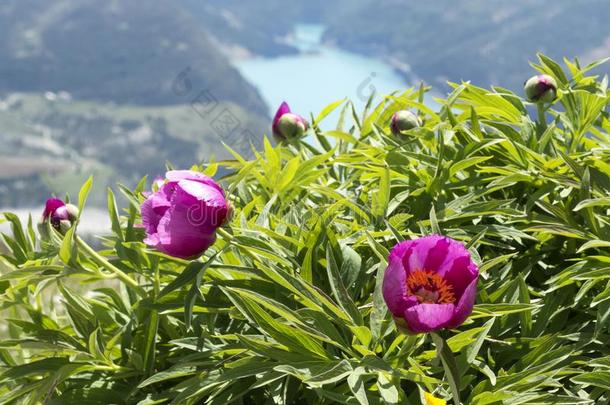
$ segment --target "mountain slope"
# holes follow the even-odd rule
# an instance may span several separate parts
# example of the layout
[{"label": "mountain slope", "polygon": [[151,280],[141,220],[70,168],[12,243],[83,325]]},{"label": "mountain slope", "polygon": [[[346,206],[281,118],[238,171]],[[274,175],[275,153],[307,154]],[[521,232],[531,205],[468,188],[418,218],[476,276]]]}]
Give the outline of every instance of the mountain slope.
[{"label": "mountain slope", "polygon": [[330,27],[326,37],[343,47],[363,53],[383,56],[399,64],[409,64],[415,74],[436,86],[443,86],[447,80],[470,80],[479,85],[500,84],[504,87],[519,88],[531,73],[527,63],[540,51],[556,59],[580,57],[587,62],[595,58],[610,56],[610,25],[607,21],[608,2],[601,0],[574,1],[570,0],[545,1],[519,0],[508,2],[496,0],[468,0],[457,2],[450,0],[440,0],[424,3],[411,0],[364,0],[356,2],[336,1],[333,16],[325,20]]},{"label": "mountain slope", "polygon": [[167,161],[178,168],[189,168],[193,163],[228,158],[223,142],[242,152],[248,150],[250,142],[257,144],[268,123],[266,119],[251,114],[242,107],[230,102],[219,102],[211,107],[205,104],[161,106],[141,106],[63,99],[51,93],[45,95],[14,93],[0,102],[0,202],[0,206],[29,206],[40,203],[51,193],[62,195],[67,192],[74,196],[85,179],[92,174],[97,177],[91,203],[104,206],[105,187],[120,182],[134,186],[143,175],[157,176],[164,173]]},{"label": "mountain slope", "polygon": [[83,180],[92,173],[97,177],[91,202],[104,206],[104,188],[119,181],[133,185],[144,174],[163,174],[167,161],[178,167],[188,167],[194,162],[227,157],[222,141],[241,151],[247,150],[249,141],[259,139],[268,127],[268,109],[255,89],[232,66],[208,35],[205,26],[175,2],[161,1],[143,3],[134,0],[110,1],[82,0],[7,0],[0,3],[0,156],[0,205],[29,206],[41,203],[50,193],[64,194],[68,190],[73,195]]},{"label": "mountain slope", "polygon": [[209,90],[217,100],[232,101],[258,114],[267,114],[267,109],[254,87],[244,80],[210,41],[201,25],[178,5],[163,1],[142,3],[134,0],[114,1],[76,0],[62,0],[51,2],[44,0],[9,0],[0,6],[0,91],[13,92],[69,91],[77,98],[145,105],[181,104],[191,101],[174,88],[174,80],[184,69],[189,69],[191,85],[196,89]]}]

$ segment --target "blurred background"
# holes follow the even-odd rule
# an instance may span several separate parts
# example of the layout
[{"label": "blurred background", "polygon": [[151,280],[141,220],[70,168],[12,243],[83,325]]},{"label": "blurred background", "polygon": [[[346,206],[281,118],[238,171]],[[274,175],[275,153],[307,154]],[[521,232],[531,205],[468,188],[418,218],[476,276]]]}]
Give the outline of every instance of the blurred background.
[{"label": "blurred background", "polygon": [[96,178],[87,218],[90,229],[105,228],[106,214],[90,206],[105,207],[105,187],[120,182],[132,186],[144,175],[162,175],[167,161],[182,169],[193,164],[227,157],[221,142],[243,151],[270,132],[270,117],[283,99],[302,115],[316,114],[331,102],[348,96],[360,109],[371,93],[382,94],[424,82],[433,86],[433,93],[446,94],[448,81],[469,80],[479,86],[499,85],[521,93],[523,81],[534,73],[528,64],[539,50],[556,59],[578,57],[582,64],[610,55],[609,1],[605,0],[461,0],[410,1],[404,0],[176,0],[172,1],[100,0],[1,0],[0,5],[0,211],[38,212],[48,195],[75,195],[82,182],[92,173]]}]

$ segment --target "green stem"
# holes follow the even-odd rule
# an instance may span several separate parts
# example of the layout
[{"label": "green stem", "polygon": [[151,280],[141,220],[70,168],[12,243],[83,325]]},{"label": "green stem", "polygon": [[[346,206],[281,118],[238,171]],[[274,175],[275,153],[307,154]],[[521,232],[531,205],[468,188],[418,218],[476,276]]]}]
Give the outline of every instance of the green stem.
[{"label": "green stem", "polygon": [[546,114],[546,109],[543,103],[537,103],[538,122],[540,130],[539,134],[543,134],[546,131],[547,127]]},{"label": "green stem", "polygon": [[431,335],[433,341],[437,349],[437,353],[442,362],[446,377],[449,383],[453,398],[454,405],[460,405],[459,389],[460,381],[459,373],[455,359],[445,339],[433,331]]},{"label": "green stem", "polygon": [[217,233],[229,244],[231,243],[233,239],[233,235],[231,234],[221,227],[217,229]]},{"label": "green stem", "polygon": [[408,361],[409,356],[416,344],[418,339],[419,339],[418,335],[408,335],[406,339],[402,343],[402,345],[399,351],[395,357],[397,360],[400,367],[404,367],[404,366]]},{"label": "green stem", "polygon": [[146,293],[145,292],[134,279],[130,277],[125,273],[112,264],[92,248],[83,240],[78,236],[75,238],[79,247],[83,249],[93,260],[97,264],[105,268],[109,271],[115,274],[119,279],[137,292],[140,296],[145,297]]},{"label": "green stem", "polygon": [[158,297],[160,290],[161,283],[160,278],[160,272],[159,267],[158,258],[154,258],[153,260],[154,272],[154,281],[153,286],[154,290],[154,297]]}]

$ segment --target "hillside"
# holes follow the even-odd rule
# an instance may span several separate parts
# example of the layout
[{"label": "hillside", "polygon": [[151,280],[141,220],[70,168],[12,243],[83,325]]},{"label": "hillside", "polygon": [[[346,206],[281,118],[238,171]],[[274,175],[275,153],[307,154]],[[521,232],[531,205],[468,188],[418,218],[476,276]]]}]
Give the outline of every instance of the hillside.
[{"label": "hillside", "polygon": [[326,41],[348,50],[375,57],[383,57],[411,79],[415,76],[435,86],[445,88],[447,80],[455,81],[468,80],[483,86],[501,84],[505,87],[520,87],[529,72],[528,62],[538,52],[543,52],[555,58],[578,57],[586,62],[610,56],[610,26],[607,22],[607,3],[603,0],[589,0],[578,2],[569,0],[547,1],[518,0],[510,2],[495,0],[469,0],[458,2],[447,0],[423,3],[412,0],[336,0],[286,3],[278,0],[263,0],[253,3],[236,0],[211,0],[203,2],[195,0],[180,0],[186,9],[205,26],[209,33],[240,54],[255,54],[269,57],[296,52],[284,42],[296,23],[311,22],[327,26]]},{"label": "hillside", "polygon": [[[104,185],[111,185],[119,181],[133,185],[146,173],[162,174],[167,161],[178,167],[188,167],[194,163],[229,157],[221,142],[225,142],[238,150],[247,150],[251,141],[266,130],[267,121],[230,102],[219,102],[209,115],[205,115],[204,105],[141,106],[60,99],[52,93],[45,95],[15,93],[0,103],[0,144],[4,145],[0,153],[0,206],[14,206],[35,204],[52,192],[61,193],[69,190],[74,196],[83,180],[93,173],[98,180],[93,196],[93,204],[104,205]],[[223,126],[221,121],[226,120],[231,124]]]},{"label": "hillside", "polygon": [[468,0],[459,2],[444,0],[423,3],[410,0],[362,0],[357,2],[335,1],[333,10],[324,21],[329,27],[326,38],[342,47],[362,53],[381,56],[401,67],[407,64],[417,76],[436,86],[444,86],[447,80],[455,81],[468,80],[483,86],[500,84],[508,88],[520,88],[529,71],[528,62],[538,52],[543,52],[556,59],[580,57],[586,64],[594,59],[610,56],[610,25],[607,21],[608,2],[601,0],[573,1],[569,0],[549,1],[520,0],[508,2],[493,0]]},{"label": "hillside", "polygon": [[260,134],[267,129],[269,111],[255,88],[235,70],[207,33],[205,25],[177,4],[169,2],[151,2],[144,7],[134,0],[102,2],[91,0],[65,0],[50,2],[42,0],[11,0],[0,3],[0,145],[0,206],[32,206],[40,203],[52,192],[74,191],[86,176],[94,172],[97,179],[93,197],[93,203],[104,205],[103,188],[119,181],[132,185],[146,173],[162,173],[167,161],[179,166],[226,155],[219,139],[245,150],[252,133]]},{"label": "hillside", "polygon": [[100,2],[93,0],[67,0],[50,2],[43,0],[9,0],[0,6],[0,92],[14,92],[68,91],[76,98],[134,104],[155,105],[180,104],[191,101],[173,87],[175,78],[186,69],[190,69],[190,79],[194,89],[209,89],[217,99],[231,101],[261,115],[269,113],[254,87],[244,80],[209,39],[200,23],[177,5],[167,2],[151,2],[144,7],[135,0]]},{"label": "hillside", "polygon": [[223,45],[235,48],[243,55],[259,55],[268,57],[296,53],[296,49],[286,42],[286,37],[292,33],[295,23],[318,23],[324,20],[327,12],[332,13],[335,7],[339,7],[342,3],[336,0],[327,1],[321,0],[297,1],[286,2],[281,0],[264,0],[253,2],[248,2],[241,0],[178,0],[180,4],[199,21],[203,24],[207,32]]}]

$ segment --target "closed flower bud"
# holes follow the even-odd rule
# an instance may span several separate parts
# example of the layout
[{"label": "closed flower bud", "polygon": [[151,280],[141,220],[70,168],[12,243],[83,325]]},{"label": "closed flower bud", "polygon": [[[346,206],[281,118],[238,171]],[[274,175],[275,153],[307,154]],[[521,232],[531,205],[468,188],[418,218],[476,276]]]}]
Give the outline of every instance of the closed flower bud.
[{"label": "closed flower bud", "polygon": [[198,172],[187,170],[181,171],[170,171],[166,173],[166,179],[158,189],[152,193],[148,194],[146,201],[141,206],[142,223],[146,233],[145,243],[168,255],[185,259],[197,257],[205,252],[215,241],[217,228],[221,226],[226,222],[230,212],[230,207],[223,190],[213,179]]},{"label": "closed flower bud", "polygon": [[525,82],[524,87],[526,95],[529,101],[537,103],[549,103],[555,100],[557,93],[557,84],[554,78],[548,75],[542,74],[544,75],[537,75],[532,77]]},{"label": "closed flower bud", "polygon": [[405,131],[407,131],[422,125],[421,121],[418,116],[410,111],[406,110],[401,110],[394,113],[391,119],[391,123],[390,127],[393,134],[397,135],[401,134]]},{"label": "closed flower bud", "polygon": [[56,198],[52,198],[47,200],[40,223],[38,227],[42,237],[46,235],[46,223],[50,222],[51,226],[60,232],[65,234],[78,218],[78,208],[71,204],[66,204],[61,200]]},{"label": "closed flower bud", "polygon": [[277,141],[290,141],[302,137],[309,127],[307,121],[302,116],[292,113],[287,103],[283,102],[278,109],[273,120],[272,130],[273,134]]}]

